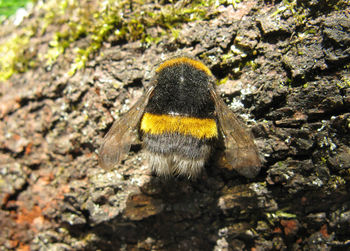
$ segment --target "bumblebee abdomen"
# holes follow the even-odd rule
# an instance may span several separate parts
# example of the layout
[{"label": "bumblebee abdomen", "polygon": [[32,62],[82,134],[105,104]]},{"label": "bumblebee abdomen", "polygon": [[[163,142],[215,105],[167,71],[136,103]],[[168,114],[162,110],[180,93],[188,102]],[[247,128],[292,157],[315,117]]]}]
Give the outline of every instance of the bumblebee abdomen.
[{"label": "bumblebee abdomen", "polygon": [[218,138],[218,131],[216,121],[211,118],[199,118],[180,116],[164,115],[157,115],[149,113],[145,113],[141,121],[140,129],[143,133],[143,139],[144,147],[153,170],[158,174],[165,175],[178,174],[182,174],[193,177],[198,175],[210,155],[212,147],[212,143]]},{"label": "bumblebee abdomen", "polygon": [[145,133],[143,137],[143,147],[148,158],[152,170],[159,175],[167,176],[174,175],[184,175],[190,177],[197,177],[210,155],[211,154],[213,139],[199,139],[191,136],[187,136],[179,133],[164,134],[154,135]]},{"label": "bumblebee abdomen", "polygon": [[159,154],[167,156],[174,155],[186,159],[191,159],[195,160],[202,159],[206,159],[209,154],[210,154],[211,144],[210,140],[200,139],[194,138],[190,136],[186,136],[176,133],[171,134],[155,135],[146,134],[143,139],[144,143],[145,149],[151,153]]}]

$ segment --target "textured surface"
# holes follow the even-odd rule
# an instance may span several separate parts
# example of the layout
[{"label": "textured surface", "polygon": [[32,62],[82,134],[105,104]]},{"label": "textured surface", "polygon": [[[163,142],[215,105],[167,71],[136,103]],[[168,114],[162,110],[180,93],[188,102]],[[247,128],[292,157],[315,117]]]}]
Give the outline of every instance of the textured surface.
[{"label": "textured surface", "polygon": [[[106,42],[98,55],[89,60],[85,69],[68,78],[66,61],[72,51],[69,47],[61,59],[49,69],[41,66],[17,75],[0,85],[0,250],[216,250],[348,250],[350,246],[350,168],[350,95],[349,12],[327,6],[341,1],[305,1],[303,6],[286,6],[280,1],[243,1],[234,8],[230,5],[218,7],[218,16],[209,20],[191,22],[182,26],[177,39],[164,36],[157,45],[153,44],[146,48],[139,42]],[[218,79],[228,81],[218,88],[225,94],[225,101],[252,129],[263,163],[262,172],[255,178],[250,180],[211,163],[196,181],[181,179],[161,179],[153,177],[140,152],[138,145],[134,145],[128,159],[116,169],[107,172],[98,167],[96,152],[115,115],[126,111],[144,92],[151,78],[150,70],[162,55],[171,56],[176,49],[202,59]],[[46,44],[45,36],[36,38]]]}]

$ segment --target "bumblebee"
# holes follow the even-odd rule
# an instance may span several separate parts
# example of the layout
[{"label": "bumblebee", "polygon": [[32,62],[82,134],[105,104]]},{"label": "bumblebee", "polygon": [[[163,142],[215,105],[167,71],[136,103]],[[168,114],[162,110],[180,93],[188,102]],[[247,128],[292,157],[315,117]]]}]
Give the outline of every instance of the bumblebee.
[{"label": "bumblebee", "polygon": [[260,170],[260,162],[258,152],[250,133],[221,99],[215,91],[215,79],[209,68],[199,61],[188,57],[181,56],[164,61],[156,69],[151,86],[143,97],[125,114],[115,121],[111,128],[104,138],[99,151],[99,164],[106,169],[110,169],[125,158],[136,136],[142,139],[144,152],[148,158],[150,166],[155,173],[162,176],[183,175],[192,178],[197,177],[212,154],[220,143],[225,146],[221,153],[221,162],[227,169],[234,169],[242,175],[251,178],[256,176]]}]

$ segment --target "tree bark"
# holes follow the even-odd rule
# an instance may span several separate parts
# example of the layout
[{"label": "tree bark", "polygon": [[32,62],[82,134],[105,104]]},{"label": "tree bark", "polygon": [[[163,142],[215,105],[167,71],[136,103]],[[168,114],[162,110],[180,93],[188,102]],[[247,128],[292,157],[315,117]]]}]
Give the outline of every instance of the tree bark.
[{"label": "tree bark", "polygon": [[[67,75],[74,47],[85,41],[83,37],[72,43],[52,66],[39,65],[24,72],[15,74],[1,85],[0,110],[0,189],[0,242],[1,250],[248,250],[347,250],[350,245],[350,111],[350,27],[349,4],[343,1],[295,1],[293,5],[277,1],[251,1],[220,5],[213,17],[181,24],[176,39],[171,36],[162,36],[159,43],[152,43],[145,47],[140,40],[113,41],[113,34],[107,38],[98,52],[90,56],[85,69],[79,70],[72,76]],[[194,181],[179,177],[166,179],[153,176],[136,141],[127,159],[110,172],[98,167],[97,150],[103,137],[116,117],[129,109],[144,92],[150,81],[155,63],[178,52],[189,54],[202,60],[223,84],[218,87],[228,105],[252,130],[263,164],[261,172],[256,178],[247,179],[232,171],[228,171],[212,161],[208,163],[201,176]],[[46,33],[36,36],[33,44],[48,48],[50,25]],[[27,20],[39,18],[35,6]],[[10,31],[16,33],[20,26]],[[146,32],[154,32],[154,26]]]}]

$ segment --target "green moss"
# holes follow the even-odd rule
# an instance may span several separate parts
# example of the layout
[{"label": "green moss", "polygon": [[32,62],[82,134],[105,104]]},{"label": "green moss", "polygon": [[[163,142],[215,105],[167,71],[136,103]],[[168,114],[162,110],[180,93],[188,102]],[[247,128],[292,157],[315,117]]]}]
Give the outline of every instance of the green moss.
[{"label": "green moss", "polygon": [[285,166],[284,162],[280,161],[276,163],[279,165],[277,166],[281,167],[285,167]]},{"label": "green moss", "polygon": [[276,10],[272,15],[273,16],[275,16],[285,12],[286,11],[290,11],[292,14],[293,18],[294,18],[297,25],[301,25],[305,23],[306,19],[306,8],[303,7],[305,6],[298,6],[298,1],[296,0],[284,0],[282,1],[283,5]]},{"label": "green moss", "polygon": [[221,4],[231,5],[235,8],[238,6],[236,5],[242,2],[242,0],[220,0],[215,2],[219,2]]},{"label": "green moss", "polygon": [[332,9],[339,11],[343,11],[347,9],[348,7],[349,9],[349,1],[347,0],[326,0],[327,6],[330,10],[334,10]]},{"label": "green moss", "polygon": [[241,59],[243,59],[247,57],[248,53],[242,48],[233,44],[230,49],[230,51],[222,56],[222,64],[233,63],[234,60],[237,60],[237,56]]},{"label": "green moss", "polygon": [[[136,1],[132,2],[128,1],[121,2],[115,6],[115,1],[110,1],[103,9],[103,11],[98,11],[93,14],[95,20],[92,24],[87,32],[90,42],[87,47],[77,49],[75,60],[68,74],[74,74],[76,70],[83,68],[91,55],[100,49],[104,41],[112,35],[114,40],[122,40],[131,41],[140,40],[146,46],[152,43],[158,43],[161,39],[159,38],[165,34],[171,33],[176,40],[180,34],[176,28],[180,24],[206,18],[208,11],[208,5],[201,1],[192,1],[189,5],[187,1],[180,1],[162,6],[157,10],[148,10],[147,5],[151,2],[147,1]],[[153,27],[158,27],[161,31],[157,36],[153,36],[147,33],[147,29]]]},{"label": "green moss", "polygon": [[290,219],[298,217],[294,214],[285,212],[281,210],[277,211],[276,212],[276,216],[280,218],[283,218]]},{"label": "green moss", "polygon": [[0,45],[0,80],[6,80],[12,75],[16,73],[25,72],[34,62],[28,57],[27,57],[30,39],[31,35],[29,34],[24,34],[20,35],[14,35],[9,38],[6,42]]},{"label": "green moss", "polygon": [[[52,34],[52,38],[45,53],[39,58],[32,58],[31,60],[40,60],[45,62],[46,66],[52,65],[69,49],[74,52],[69,72],[70,76],[85,66],[89,59],[99,51],[105,41],[116,41],[122,42],[139,40],[146,47],[153,43],[158,43],[164,35],[169,35],[176,39],[178,38],[180,25],[197,20],[202,20],[216,15],[215,8],[217,4],[233,4],[240,1],[207,1],[199,0],[191,1],[181,0],[163,4],[156,4],[150,0],[129,1],[125,0],[116,1],[112,0],[91,2],[91,1],[64,0],[56,1],[51,0],[35,7],[45,14],[38,18],[38,27],[33,28],[36,32],[35,36],[40,36],[46,33]],[[8,79],[12,74],[28,70],[30,59],[23,59],[25,45],[31,43],[31,37],[21,38],[16,37],[0,45],[1,51],[10,50],[10,55],[5,58],[0,66],[0,79]],[[17,64],[22,61],[24,66],[18,69]],[[153,28],[153,32],[149,32]]]},{"label": "green moss", "polygon": [[327,185],[328,189],[335,190],[339,189],[339,187],[344,187],[346,184],[346,182],[342,177],[338,176],[332,175],[328,181]]},{"label": "green moss", "polygon": [[272,225],[276,222],[279,222],[281,218],[282,219],[293,219],[297,218],[297,215],[290,213],[286,212],[287,209],[283,209],[273,212],[269,212],[265,213],[265,215],[269,223]]},{"label": "green moss", "polygon": [[216,81],[218,82],[215,84],[220,85],[225,84],[229,78],[228,76],[222,79]]},{"label": "green moss", "polygon": [[250,60],[246,62],[246,65],[251,67],[254,72],[258,67],[258,64],[253,60]]},{"label": "green moss", "polygon": [[346,77],[348,76],[343,76],[340,82],[339,80],[337,83],[337,86],[342,89],[347,88],[349,88],[350,86],[350,78]]},{"label": "green moss", "polygon": [[285,86],[289,88],[292,88],[292,84],[293,80],[291,78],[287,78],[285,81],[281,81],[280,83],[280,87],[284,87]]}]

